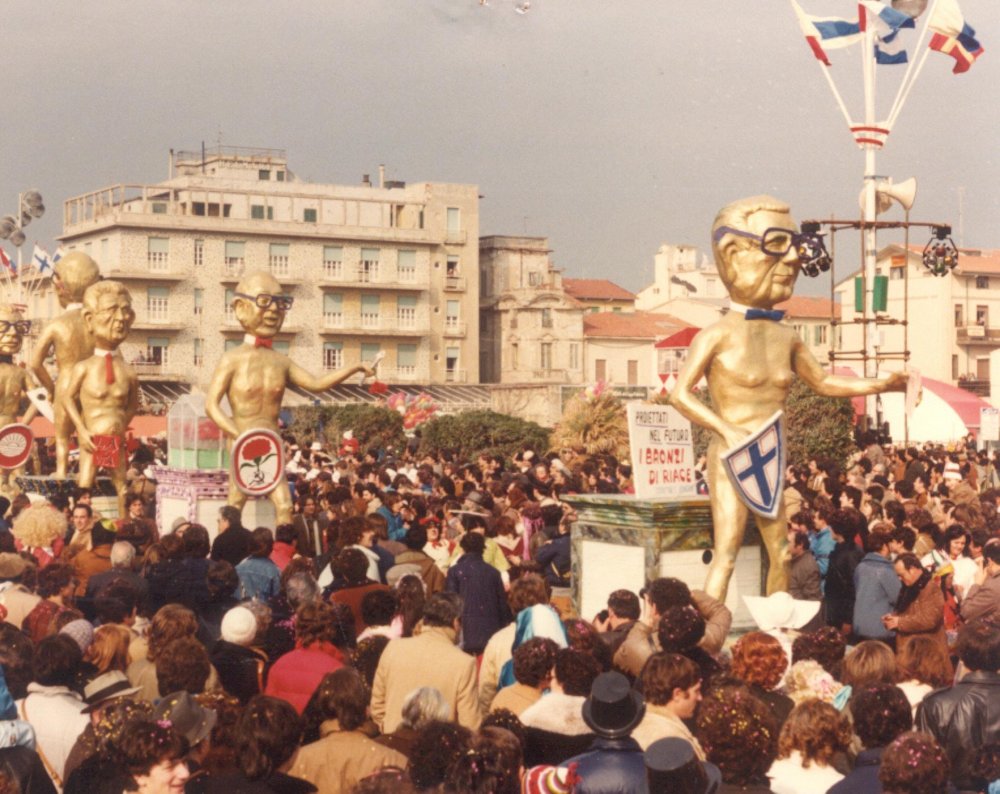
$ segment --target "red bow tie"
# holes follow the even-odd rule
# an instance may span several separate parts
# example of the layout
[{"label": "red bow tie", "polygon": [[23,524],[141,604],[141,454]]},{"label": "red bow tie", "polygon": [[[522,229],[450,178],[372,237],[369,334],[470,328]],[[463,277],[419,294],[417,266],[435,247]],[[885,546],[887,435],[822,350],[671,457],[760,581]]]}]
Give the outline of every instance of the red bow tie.
[{"label": "red bow tie", "polygon": [[273,339],[267,338],[255,337],[254,342],[254,347],[265,347],[273,350]]}]

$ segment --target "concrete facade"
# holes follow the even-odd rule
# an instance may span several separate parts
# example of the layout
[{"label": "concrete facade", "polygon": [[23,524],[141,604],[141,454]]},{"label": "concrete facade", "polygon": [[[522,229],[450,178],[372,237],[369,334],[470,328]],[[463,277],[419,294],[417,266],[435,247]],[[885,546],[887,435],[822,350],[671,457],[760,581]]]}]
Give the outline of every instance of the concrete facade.
[{"label": "concrete facade", "polygon": [[82,249],[96,259],[105,277],[122,280],[131,289],[138,318],[123,351],[144,377],[206,385],[223,350],[240,343],[243,335],[231,308],[233,293],[243,273],[269,270],[296,300],[274,345],[312,373],[336,369],[385,353],[378,377],[390,383],[476,383],[479,379],[479,335],[478,188],[473,185],[372,181],[366,176],[359,186],[300,182],[289,170],[284,150],[226,148],[172,155],[170,179],[154,185],[116,185],[66,200],[61,244],[64,250]]}]

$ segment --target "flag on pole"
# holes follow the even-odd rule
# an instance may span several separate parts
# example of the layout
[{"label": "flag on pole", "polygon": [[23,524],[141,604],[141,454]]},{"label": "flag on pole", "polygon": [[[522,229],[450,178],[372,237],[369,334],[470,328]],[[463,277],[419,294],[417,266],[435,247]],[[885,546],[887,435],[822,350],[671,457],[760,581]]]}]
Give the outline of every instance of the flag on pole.
[{"label": "flag on pole", "polygon": [[5,252],[1,246],[0,248],[0,264],[4,268],[13,273],[16,273],[16,266]]},{"label": "flag on pole", "polygon": [[51,267],[49,260],[49,255],[47,251],[36,243],[33,248],[32,263],[39,271],[43,271],[46,269]]},{"label": "flag on pole", "polygon": [[58,246],[51,258],[51,265],[54,267],[63,256],[64,254],[64,250],[62,246]]},{"label": "flag on pole", "polygon": [[881,0],[860,0],[863,8],[859,10],[864,30],[869,19],[862,10],[866,9],[871,14],[870,21],[876,36],[874,51],[876,63],[887,65],[908,63],[908,56],[900,41],[898,34],[903,28],[915,28],[914,19],[908,15],[891,7]]},{"label": "flag on pole", "polygon": [[863,33],[861,20],[853,21],[836,17],[822,17],[806,14],[795,0],[791,1],[802,31],[815,57],[827,66],[831,65],[825,50],[847,47],[861,40]]},{"label": "flag on pole", "polygon": [[956,61],[952,73],[957,74],[967,71],[978,57],[985,51],[975,37],[975,31],[965,20],[956,0],[938,0],[928,21],[928,27],[935,32],[929,44],[930,49],[941,52],[952,57]]}]

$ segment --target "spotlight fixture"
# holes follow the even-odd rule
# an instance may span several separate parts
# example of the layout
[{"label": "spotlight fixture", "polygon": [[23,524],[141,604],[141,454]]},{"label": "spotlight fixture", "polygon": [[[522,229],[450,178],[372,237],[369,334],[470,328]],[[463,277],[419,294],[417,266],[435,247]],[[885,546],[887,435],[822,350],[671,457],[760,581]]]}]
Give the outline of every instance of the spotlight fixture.
[{"label": "spotlight fixture", "polygon": [[803,274],[810,278],[815,277],[830,270],[832,264],[832,260],[825,246],[823,239],[824,233],[820,231],[820,224],[816,222],[802,222],[801,227],[801,233],[798,240],[798,250],[800,261],[800,266]]},{"label": "spotlight fixture", "polygon": [[952,230],[950,226],[945,225],[932,227],[934,235],[925,247],[922,254],[923,265],[935,276],[945,276],[958,265],[959,252],[950,236]]}]

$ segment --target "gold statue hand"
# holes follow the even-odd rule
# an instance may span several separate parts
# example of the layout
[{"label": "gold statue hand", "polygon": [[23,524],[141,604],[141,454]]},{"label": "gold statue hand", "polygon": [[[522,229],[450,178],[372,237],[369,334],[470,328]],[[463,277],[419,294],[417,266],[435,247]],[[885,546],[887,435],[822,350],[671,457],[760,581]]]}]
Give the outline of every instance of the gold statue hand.
[{"label": "gold statue hand", "polygon": [[81,450],[88,453],[93,453],[95,449],[91,434],[88,430],[78,426],[77,429],[78,444]]},{"label": "gold statue hand", "polygon": [[891,392],[905,392],[909,378],[909,374],[905,372],[895,372],[889,374],[886,386],[886,391]]},{"label": "gold statue hand", "polygon": [[741,443],[746,437],[750,435],[749,431],[731,424],[727,422],[723,422],[721,435],[726,446],[727,450],[735,447]]}]

